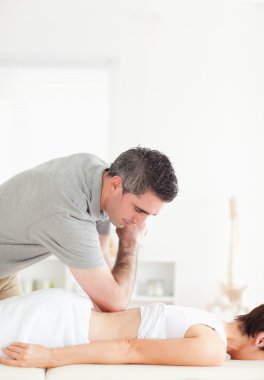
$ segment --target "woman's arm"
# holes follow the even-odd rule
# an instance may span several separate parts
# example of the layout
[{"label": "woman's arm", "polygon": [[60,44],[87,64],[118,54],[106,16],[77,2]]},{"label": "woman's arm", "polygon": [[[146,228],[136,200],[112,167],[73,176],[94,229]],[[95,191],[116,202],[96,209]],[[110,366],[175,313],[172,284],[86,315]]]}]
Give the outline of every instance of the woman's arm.
[{"label": "woman's arm", "polygon": [[217,335],[209,337],[195,337],[175,339],[157,340],[128,339],[122,340],[92,342],[88,344],[51,349],[42,346],[20,343],[15,343],[3,350],[10,358],[0,358],[0,363],[14,366],[31,367],[55,367],[72,364],[147,364],[168,365],[209,366],[217,366],[222,364],[225,358],[225,347]]}]

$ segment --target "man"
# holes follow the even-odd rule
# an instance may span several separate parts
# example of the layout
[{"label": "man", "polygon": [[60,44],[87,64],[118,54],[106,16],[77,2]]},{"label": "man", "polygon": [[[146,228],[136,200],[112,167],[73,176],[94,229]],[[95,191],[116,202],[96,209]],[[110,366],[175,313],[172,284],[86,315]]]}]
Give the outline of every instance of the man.
[{"label": "man", "polygon": [[[178,189],[177,180],[172,166],[168,158],[159,151],[138,147],[122,153],[110,166],[96,156],[89,154],[78,154],[53,160],[17,175],[0,186],[0,300],[20,293],[16,272],[53,254],[66,264],[79,284],[101,310],[116,311],[124,309],[127,305],[132,292],[135,277],[137,246],[141,235],[145,233],[145,219],[151,215],[157,215],[165,203],[172,201],[177,194]],[[119,243],[115,266],[111,268],[107,257],[109,226],[106,225],[108,218],[116,227]]]}]

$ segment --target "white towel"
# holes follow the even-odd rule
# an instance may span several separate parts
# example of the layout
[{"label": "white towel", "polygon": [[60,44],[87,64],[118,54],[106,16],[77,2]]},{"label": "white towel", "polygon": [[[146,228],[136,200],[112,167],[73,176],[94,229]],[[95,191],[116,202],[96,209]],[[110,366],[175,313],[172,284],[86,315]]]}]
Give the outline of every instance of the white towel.
[{"label": "white towel", "polygon": [[47,289],[37,291],[21,296],[13,297],[0,301],[0,355],[4,356],[1,348],[5,347],[11,343],[17,341],[39,344],[51,347],[62,347],[68,345],[88,343],[89,323],[91,311],[91,301],[86,297],[74,294],[61,289]]}]

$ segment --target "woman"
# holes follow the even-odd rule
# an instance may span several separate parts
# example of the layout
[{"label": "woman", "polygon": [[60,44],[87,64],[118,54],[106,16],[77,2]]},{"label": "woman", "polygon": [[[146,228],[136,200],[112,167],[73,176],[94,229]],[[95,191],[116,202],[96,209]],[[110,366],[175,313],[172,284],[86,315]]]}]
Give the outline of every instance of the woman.
[{"label": "woman", "polygon": [[38,291],[22,296],[10,298],[0,302],[0,346],[2,350],[0,362],[7,365],[29,367],[55,367],[69,364],[92,363],[117,364],[132,363],[170,365],[216,366],[223,364],[227,351],[233,359],[264,359],[264,305],[259,306],[246,315],[237,317],[233,322],[227,323],[222,322],[212,314],[195,309],[161,304],[155,304],[139,308],[131,309],[122,312],[106,313],[98,312],[91,309],[91,304],[88,298],[67,292],[61,289],[51,289]]}]

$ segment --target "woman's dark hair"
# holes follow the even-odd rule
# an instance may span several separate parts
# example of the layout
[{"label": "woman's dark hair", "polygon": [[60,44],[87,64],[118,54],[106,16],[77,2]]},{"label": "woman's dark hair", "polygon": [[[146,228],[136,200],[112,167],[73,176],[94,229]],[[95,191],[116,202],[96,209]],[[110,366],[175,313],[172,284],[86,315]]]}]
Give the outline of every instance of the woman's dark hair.
[{"label": "woman's dark hair", "polygon": [[[235,320],[239,322],[239,327],[242,333],[250,337],[254,337],[260,332],[264,332],[264,304],[262,304],[252,310],[248,313],[244,315],[240,315],[235,317]],[[264,347],[262,347],[261,350],[264,350]]]},{"label": "woman's dark hair", "polygon": [[141,195],[148,191],[153,193],[162,200],[168,202],[172,201],[176,196],[178,192],[178,182],[172,165],[168,157],[164,154],[156,150],[152,150],[148,148],[136,147],[121,153],[111,165],[108,171],[109,176],[120,176],[122,180],[123,191],[127,193],[132,193],[136,195]]}]

